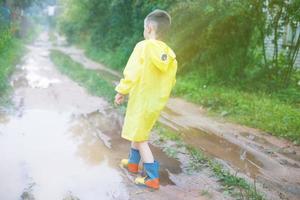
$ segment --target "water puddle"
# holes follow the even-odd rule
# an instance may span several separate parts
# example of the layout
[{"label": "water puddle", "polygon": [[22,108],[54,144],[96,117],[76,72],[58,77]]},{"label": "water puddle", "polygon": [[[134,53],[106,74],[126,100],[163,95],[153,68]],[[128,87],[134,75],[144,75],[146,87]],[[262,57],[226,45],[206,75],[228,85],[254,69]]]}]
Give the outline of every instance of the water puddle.
[{"label": "water puddle", "polygon": [[[42,199],[62,199],[69,195],[72,195],[79,199],[128,199],[128,193],[124,184],[124,177],[120,171],[119,166],[119,162],[121,158],[127,157],[130,143],[120,137],[119,133],[121,124],[118,114],[109,109],[102,111],[96,111],[89,114],[85,114],[75,115],[70,112],[61,112],[46,110],[29,109],[31,110],[24,110],[22,116],[0,117],[0,162],[6,164],[0,166],[0,174],[1,178],[0,185],[0,199],[18,199],[22,196],[23,199],[29,198]],[[169,158],[157,147],[151,146],[154,154],[161,163],[161,167],[160,172],[162,185],[174,185],[174,183],[169,177],[169,173],[176,174],[181,173],[180,164],[177,160]]]},{"label": "water puddle", "polygon": [[[105,109],[101,111],[96,111],[89,114],[83,114],[75,115],[71,112],[61,112],[48,110],[30,109],[25,109],[21,117],[15,116],[0,116],[0,162],[6,164],[0,166],[0,175],[3,181],[0,181],[0,199],[18,199],[22,196],[23,199],[29,198],[36,199],[62,199],[69,195],[74,196],[79,199],[128,199],[128,193],[124,184],[124,177],[120,171],[119,166],[120,159],[127,157],[130,143],[120,137],[121,120],[118,114],[111,109]],[[154,154],[161,163],[160,173],[161,177],[161,183],[163,186],[176,184],[169,178],[171,174],[177,174],[181,172],[180,164],[177,160],[169,158],[158,147],[150,146]]]},{"label": "water puddle", "polygon": [[[86,131],[93,133],[101,140],[103,145],[107,147],[108,151],[106,153],[110,158],[110,159],[114,160],[115,166],[119,165],[120,158],[124,158],[128,157],[128,153],[130,145],[129,142],[121,138],[120,133],[122,123],[117,114],[108,109],[104,111],[106,113],[94,112],[87,115],[78,116],[78,120],[84,125],[80,126],[85,128],[80,131],[82,135]],[[161,185],[172,185],[176,184],[169,178],[169,173],[176,174],[181,173],[180,162],[175,159],[169,158],[161,149],[154,146],[150,144],[150,147],[157,160],[160,161],[160,167]]]},{"label": "water puddle", "polygon": [[[297,154],[296,150],[295,150],[288,145],[284,144],[279,144],[280,148],[279,147],[275,148],[270,148],[266,150],[271,154],[275,152],[283,155],[286,157],[290,158],[295,161],[300,162],[300,158],[299,154]],[[260,144],[262,144],[266,147],[271,147],[272,145],[270,142],[261,136],[254,136],[246,132],[241,133],[241,137],[242,136],[256,142]],[[295,167],[300,168],[300,166],[299,165],[295,163],[296,164],[291,164]]]},{"label": "water puddle", "polygon": [[263,167],[262,163],[256,159],[254,155],[241,148],[237,145],[233,144],[228,141],[213,134],[206,133],[196,128],[189,128],[180,131],[183,133],[183,137],[186,142],[196,147],[201,149],[205,152],[213,157],[216,157],[220,159],[225,160],[231,164],[236,167],[241,171],[253,178],[260,174],[259,170]]},{"label": "water puddle", "polygon": [[60,83],[61,82],[57,79],[49,79],[34,73],[28,73],[26,77],[28,84],[31,88],[43,88],[43,89],[47,88],[51,85],[56,83]]},{"label": "water puddle", "polygon": [[225,161],[235,168],[253,178],[260,174],[260,169],[263,168],[263,163],[256,159],[256,158],[253,154],[249,152],[237,145],[232,143],[225,139],[214,134],[208,133],[201,130],[197,128],[191,127],[185,126],[187,127],[182,127],[175,124],[171,122],[166,119],[162,120],[162,122],[167,128],[171,129],[181,135],[185,143],[202,150],[206,155],[213,158],[217,158]]},{"label": "water puddle", "polygon": [[0,174],[1,178],[0,187],[0,199],[19,199],[22,194],[30,187],[33,196],[37,199],[62,199],[70,190],[77,197],[81,199],[112,199],[116,197],[123,199],[128,199],[128,195],[123,184],[119,171],[110,166],[107,148],[100,142],[98,138],[88,134],[78,136],[73,130],[68,130],[71,114],[64,114],[50,111],[38,110],[27,110],[21,118],[10,118],[9,122],[0,126],[0,158],[2,165],[0,165]]}]

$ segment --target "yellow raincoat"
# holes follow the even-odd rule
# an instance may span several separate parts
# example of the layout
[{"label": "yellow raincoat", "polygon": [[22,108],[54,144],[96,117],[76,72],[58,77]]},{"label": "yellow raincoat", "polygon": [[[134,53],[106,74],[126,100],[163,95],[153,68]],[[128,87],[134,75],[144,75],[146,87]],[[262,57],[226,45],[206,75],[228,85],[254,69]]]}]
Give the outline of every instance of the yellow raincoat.
[{"label": "yellow raincoat", "polygon": [[135,47],[124,70],[124,77],[117,86],[115,90],[124,95],[129,94],[129,99],[124,123],[122,131],[122,137],[128,140],[137,142],[149,140],[149,134],[152,128],[159,116],[160,112],[168,101],[172,89],[175,84],[176,80],[177,63],[175,54],[171,48],[161,41],[152,39],[150,40],[145,40],[138,43]]}]

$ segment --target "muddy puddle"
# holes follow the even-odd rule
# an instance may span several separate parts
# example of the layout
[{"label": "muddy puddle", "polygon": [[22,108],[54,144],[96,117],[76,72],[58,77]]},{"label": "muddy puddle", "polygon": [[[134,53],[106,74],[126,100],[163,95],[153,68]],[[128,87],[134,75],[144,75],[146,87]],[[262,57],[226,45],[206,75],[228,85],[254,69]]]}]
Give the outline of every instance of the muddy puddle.
[{"label": "muddy puddle", "polygon": [[[109,118],[107,113],[101,113],[97,111],[89,114],[75,116],[71,113],[60,113],[55,111],[43,110],[24,110],[22,117],[11,117],[7,120],[1,121],[0,132],[0,162],[5,164],[0,166],[1,185],[0,190],[0,199],[19,199],[20,196],[28,193],[36,199],[62,199],[71,194],[80,199],[128,199],[129,195],[126,189],[126,183],[124,183],[124,175],[120,171],[119,164],[120,158],[125,158],[128,154],[129,143],[119,137],[118,121],[113,118]],[[154,154],[157,155],[157,159],[162,161],[160,172],[162,186],[175,184],[169,177],[169,173],[176,174],[181,173],[180,164],[178,161],[169,158],[158,148],[151,146]]]},{"label": "muddy puddle", "polygon": [[184,140],[189,144],[190,144],[201,149],[205,152],[209,154],[213,157],[216,157],[220,159],[228,161],[230,163],[241,171],[253,178],[260,174],[259,170],[263,167],[262,163],[256,159],[254,155],[242,149],[238,146],[228,141],[213,134],[206,133],[196,128],[190,128],[188,129],[182,130]]},{"label": "muddy puddle", "polygon": [[[120,120],[115,120],[119,118],[117,114],[113,113],[111,109],[106,109],[105,111],[106,115],[99,112],[94,112],[86,115],[78,116],[76,120],[79,120],[81,124],[86,124],[83,126],[79,126],[81,131],[76,130],[82,135],[88,135],[88,132],[93,133],[102,141],[103,145],[107,147],[107,151],[105,154],[109,156],[111,160],[114,160],[115,167],[118,167],[120,158],[124,158],[128,157],[128,150],[130,143],[125,140],[121,138],[119,134],[121,129],[121,125]],[[164,154],[160,148],[150,145],[150,147],[157,160],[162,161],[160,164],[161,185],[172,185],[176,184],[169,178],[169,173],[176,174],[181,173],[180,162],[174,159],[170,158],[165,154]]]},{"label": "muddy puddle", "polygon": [[169,122],[164,121],[165,119],[161,121],[165,124],[167,128],[171,129],[181,135],[185,143],[202,150],[206,155],[212,158],[217,158],[221,160],[225,160],[226,161],[236,168],[241,172],[245,173],[252,178],[254,178],[260,174],[260,170],[263,166],[263,163],[257,160],[254,155],[241,148],[237,145],[230,142],[222,138],[210,133],[207,133],[197,128],[191,127],[181,127],[169,121]]},{"label": "muddy puddle", "polygon": [[[72,132],[67,129],[70,122],[70,114],[63,114],[51,111],[37,110],[28,110],[23,114],[22,118],[11,118],[9,122],[1,125],[0,129],[3,134],[0,135],[0,150],[1,154],[0,158],[1,162],[0,171],[1,176],[0,199],[19,199],[22,194],[30,189],[31,195],[38,199],[62,199],[67,196],[70,191],[76,196],[82,199],[88,199],[120,197],[127,199],[128,195],[122,182],[122,178],[117,170],[111,167],[109,164],[107,155],[103,154],[105,148],[97,138],[76,138]],[[93,154],[86,155],[86,152],[93,152]]]}]

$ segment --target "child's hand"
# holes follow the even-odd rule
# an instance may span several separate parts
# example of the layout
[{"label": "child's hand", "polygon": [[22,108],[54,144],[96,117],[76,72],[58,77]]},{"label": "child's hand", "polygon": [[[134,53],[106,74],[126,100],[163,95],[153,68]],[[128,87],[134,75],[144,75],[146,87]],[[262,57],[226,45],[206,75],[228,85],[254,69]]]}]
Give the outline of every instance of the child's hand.
[{"label": "child's hand", "polygon": [[114,105],[119,105],[123,103],[125,98],[125,95],[118,93],[117,93],[115,97],[114,103],[116,104]]}]

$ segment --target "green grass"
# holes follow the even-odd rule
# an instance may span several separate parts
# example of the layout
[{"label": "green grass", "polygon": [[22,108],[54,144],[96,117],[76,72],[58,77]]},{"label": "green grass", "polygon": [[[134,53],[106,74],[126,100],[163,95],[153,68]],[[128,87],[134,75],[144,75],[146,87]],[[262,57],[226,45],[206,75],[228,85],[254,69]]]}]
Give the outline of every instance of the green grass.
[{"label": "green grass", "polygon": [[182,76],[179,76],[174,91],[174,95],[177,96],[182,97],[192,102],[203,105],[205,107],[209,110],[211,114],[222,116],[231,121],[263,130],[273,135],[286,138],[300,145],[300,110],[299,105],[283,101],[279,98],[268,95],[264,93],[253,93],[242,91],[241,90],[224,86],[212,85],[206,85],[204,80],[202,79],[194,73],[189,73]]},{"label": "green grass", "polygon": [[112,102],[114,97],[115,93],[113,85],[109,82],[103,77],[102,77],[100,73],[90,69],[86,69],[80,64],[74,61],[73,61],[71,57],[61,52],[56,50],[52,50],[50,55],[51,59],[61,72],[80,84],[82,86],[86,88],[90,93],[94,95],[99,96],[106,98],[107,101]]},{"label": "green grass", "polygon": [[155,127],[154,127],[160,137],[160,140],[165,141],[165,140],[167,141],[169,140],[177,142],[182,142],[182,140],[181,136],[177,133],[175,133],[175,132],[165,128],[161,125],[159,123],[155,124]]},{"label": "green grass", "polygon": [[14,71],[16,66],[20,61],[25,52],[25,44],[29,44],[33,42],[34,38],[35,40],[41,31],[41,27],[37,25],[33,25],[30,30],[25,37],[20,39],[12,35],[9,30],[1,33],[0,38],[0,51],[0,106],[6,106],[10,105],[11,101],[9,97],[11,93],[12,89],[9,83],[9,79]]},{"label": "green grass", "polygon": [[91,59],[104,64],[111,67],[112,69],[120,71],[122,70],[120,67],[124,61],[123,60],[124,55],[123,55],[118,52],[114,52],[114,53],[101,50],[102,49],[97,50],[89,47],[88,49],[87,47],[86,53],[87,57],[91,58]]},{"label": "green grass", "polygon": [[0,104],[1,106],[9,104],[9,95],[11,92],[11,87],[9,84],[9,78],[13,72],[17,63],[18,63],[24,52],[24,48],[23,43],[20,39],[12,38],[10,42],[8,42],[7,47],[1,52],[0,53]]},{"label": "green grass", "polygon": [[99,62],[113,69],[121,72],[123,69],[131,52],[134,49],[122,48],[118,48],[114,51],[104,50],[100,48],[95,49],[97,48],[92,47],[92,45],[88,43],[82,43],[78,42],[77,45],[82,48],[85,49],[85,53],[87,57],[97,62]]}]

